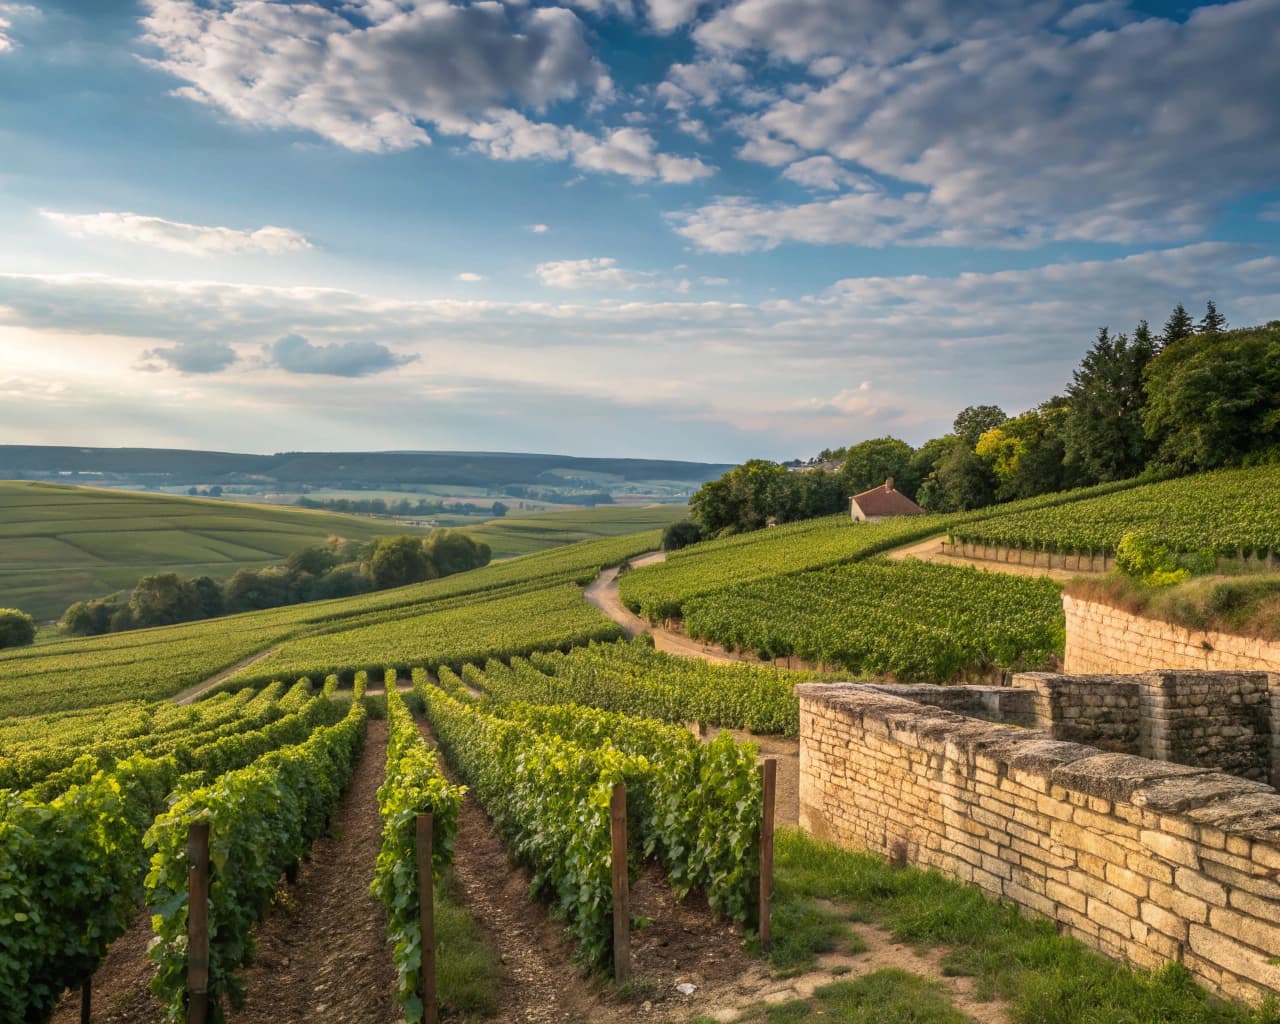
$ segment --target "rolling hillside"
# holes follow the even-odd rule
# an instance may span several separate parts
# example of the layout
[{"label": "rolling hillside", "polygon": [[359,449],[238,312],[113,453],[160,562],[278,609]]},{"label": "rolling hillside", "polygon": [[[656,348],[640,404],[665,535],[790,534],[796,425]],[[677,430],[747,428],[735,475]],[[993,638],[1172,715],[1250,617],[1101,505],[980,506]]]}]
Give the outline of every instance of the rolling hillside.
[{"label": "rolling hillside", "polygon": [[364,541],[381,535],[416,532],[401,524],[339,514],[210,500],[138,494],[45,483],[0,482],[0,606],[16,606],[43,620],[57,617],[75,600],[106,595],[134,583],[142,575],[165,571],[226,578],[242,567],[260,567],[280,561],[299,548],[336,536]]}]

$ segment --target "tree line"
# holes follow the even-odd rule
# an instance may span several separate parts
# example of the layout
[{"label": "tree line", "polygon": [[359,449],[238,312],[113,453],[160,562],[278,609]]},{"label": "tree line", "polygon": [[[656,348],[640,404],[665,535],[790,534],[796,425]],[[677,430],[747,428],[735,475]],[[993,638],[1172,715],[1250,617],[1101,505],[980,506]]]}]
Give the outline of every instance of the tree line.
[{"label": "tree line", "polygon": [[1101,328],[1063,393],[1013,417],[994,405],[971,405],[956,415],[951,432],[916,447],[891,436],[824,451],[807,463],[782,464],[754,459],[705,484],[690,500],[691,522],[671,531],[672,547],[695,539],[848,510],[848,497],[895,479],[895,488],[931,512],[962,511],[1071,488],[1147,475],[1155,478],[1280,458],[1280,321],[1232,331],[1212,300],[1198,323],[1178,303],[1157,335],[1144,319],[1128,334]]},{"label": "tree line", "polygon": [[364,543],[334,538],[325,544],[303,547],[281,564],[259,569],[240,569],[225,584],[206,576],[183,579],[173,572],[143,576],[130,591],[70,605],[60,623],[68,634],[83,636],[185,622],[324,599],[346,597],[438,578],[486,565],[491,559],[491,547],[457,531],[438,530],[426,537],[406,535],[383,537]]},{"label": "tree line", "polygon": [[301,496],[294,501],[297,506],[307,509],[356,514],[387,515],[403,517],[442,514],[474,515],[498,518],[506,515],[510,508],[502,502],[494,502],[491,507],[469,503],[450,503],[420,499],[415,502],[406,498],[389,502],[381,498],[365,499],[315,499]]}]

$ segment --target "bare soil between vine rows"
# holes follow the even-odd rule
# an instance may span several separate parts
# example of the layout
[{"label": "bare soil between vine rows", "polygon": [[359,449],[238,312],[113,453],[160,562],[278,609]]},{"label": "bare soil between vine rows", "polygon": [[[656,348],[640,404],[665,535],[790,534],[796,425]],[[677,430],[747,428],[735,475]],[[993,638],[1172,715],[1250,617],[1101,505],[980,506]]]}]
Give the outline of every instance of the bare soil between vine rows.
[{"label": "bare soil between vine rows", "polygon": [[[320,1020],[337,1024],[390,1024],[401,1019],[393,997],[394,976],[383,910],[368,890],[382,835],[375,794],[383,779],[387,737],[386,722],[370,720],[365,746],[330,833],[317,841],[295,884],[284,886],[267,916],[256,928],[256,961],[240,973],[246,987],[246,1006],[228,1013],[229,1024],[261,1024]],[[152,936],[149,915],[144,910],[128,933],[115,942],[94,978],[92,1019],[97,1024],[159,1024],[163,1010],[148,989],[154,970],[145,953]],[[79,1024],[80,993],[67,993],[53,1019],[54,1024]]]}]

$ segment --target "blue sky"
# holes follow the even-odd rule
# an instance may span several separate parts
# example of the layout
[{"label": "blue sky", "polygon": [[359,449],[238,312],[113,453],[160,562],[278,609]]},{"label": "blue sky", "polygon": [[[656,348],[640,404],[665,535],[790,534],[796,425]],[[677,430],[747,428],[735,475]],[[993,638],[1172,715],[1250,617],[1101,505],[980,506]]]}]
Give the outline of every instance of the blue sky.
[{"label": "blue sky", "polygon": [[1280,0],[1249,0],[1202,6],[1044,0],[579,0],[460,3],[441,0],[0,0],[0,429],[8,442],[185,446],[240,450],[416,448],[529,450],[736,460],[754,456],[786,458],[891,432],[916,444],[943,431],[961,406],[992,401],[1016,412],[1061,391],[1099,325],[1122,329],[1213,297],[1234,325],[1280,318],[1280,12]]}]

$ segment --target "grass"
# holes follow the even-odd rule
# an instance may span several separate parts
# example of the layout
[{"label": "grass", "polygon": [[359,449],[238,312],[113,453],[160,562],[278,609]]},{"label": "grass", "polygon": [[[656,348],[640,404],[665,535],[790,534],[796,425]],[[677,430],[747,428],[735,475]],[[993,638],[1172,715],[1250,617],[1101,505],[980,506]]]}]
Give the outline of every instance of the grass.
[{"label": "grass", "polygon": [[819,1018],[844,1024],[969,1024],[969,1018],[956,1010],[940,986],[917,975],[894,969],[883,969],[855,979],[834,982],[817,989],[811,999],[799,999],[771,1006],[761,1006],[748,1010],[742,1021],[760,1021],[766,1024],[786,1024]]},{"label": "grass", "polygon": [[1132,612],[1190,628],[1222,632],[1271,640],[1280,640],[1280,572],[1241,576],[1211,576],[1192,579],[1182,584],[1157,588],[1145,587],[1130,578],[1118,574],[1099,579],[1079,579],[1067,584],[1066,591],[1073,596],[1100,602]]},{"label": "grass", "polygon": [[476,924],[455,897],[451,878],[444,878],[437,884],[435,908],[437,987],[438,1001],[450,1016],[456,1015],[464,1019],[475,1017],[493,1017],[498,1011],[497,995],[502,983],[502,971],[496,951],[487,943]]},{"label": "grass", "polygon": [[[1006,999],[1012,1024],[1280,1024],[1280,1002],[1251,1011],[1213,999],[1177,964],[1155,972],[1136,971],[1092,951],[1076,940],[1058,935],[1051,921],[1027,919],[1013,905],[990,900],[977,889],[948,879],[935,872],[894,868],[875,855],[842,850],[791,827],[777,831],[774,914],[804,921],[806,910],[828,900],[843,908],[847,915],[886,927],[895,940],[919,947],[947,947],[943,973],[975,977],[979,997]],[[784,956],[788,969],[813,964],[818,954],[829,950],[830,932],[813,926],[797,934]],[[853,1021],[914,1019],[857,1016],[855,1010],[841,1009],[832,1019]]]},{"label": "grass", "polygon": [[531,514],[523,512],[463,528],[467,534],[490,545],[494,558],[504,558],[541,550],[560,544],[623,535],[651,529],[659,529],[688,516],[686,505],[663,504],[642,507],[602,506],[589,509],[558,511]]},{"label": "grass", "polygon": [[241,568],[255,568],[279,562],[298,549],[336,536],[363,542],[378,536],[418,531],[402,524],[331,513],[216,500],[126,492],[56,484],[0,481],[0,604],[19,607],[41,620],[56,618],[74,601],[108,594],[133,585],[142,575],[171,571],[188,577],[203,574],[225,579]]}]

